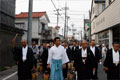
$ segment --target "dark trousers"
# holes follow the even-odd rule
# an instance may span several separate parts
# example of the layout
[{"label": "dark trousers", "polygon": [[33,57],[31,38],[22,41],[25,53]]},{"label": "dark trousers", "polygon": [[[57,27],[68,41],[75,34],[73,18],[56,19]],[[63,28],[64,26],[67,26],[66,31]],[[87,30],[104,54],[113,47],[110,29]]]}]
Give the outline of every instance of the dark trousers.
[{"label": "dark trousers", "polygon": [[22,62],[18,64],[18,80],[32,80],[32,71],[30,70],[32,70],[29,65],[28,67],[29,64],[26,63],[28,62]]},{"label": "dark trousers", "polygon": [[43,66],[42,64],[43,70],[43,74],[46,70],[47,72],[47,61],[43,61]]},{"label": "dark trousers", "polygon": [[81,69],[77,70],[78,76],[78,80],[90,80],[92,77],[92,70],[88,69],[87,70],[87,65],[81,65]]},{"label": "dark trousers", "polygon": [[29,74],[18,75],[18,80],[32,80],[32,73],[27,73]]},{"label": "dark trousers", "polygon": [[66,67],[67,68],[63,69],[63,75],[64,79],[67,78],[68,68],[68,63],[66,63]]},{"label": "dark trousers", "polygon": [[110,80],[120,80],[120,71],[119,73],[120,69],[120,65],[116,66],[114,66],[110,69],[109,70],[107,73],[107,79]]},{"label": "dark trousers", "polygon": [[22,77],[18,77],[18,80],[33,80],[31,79],[26,79]]}]

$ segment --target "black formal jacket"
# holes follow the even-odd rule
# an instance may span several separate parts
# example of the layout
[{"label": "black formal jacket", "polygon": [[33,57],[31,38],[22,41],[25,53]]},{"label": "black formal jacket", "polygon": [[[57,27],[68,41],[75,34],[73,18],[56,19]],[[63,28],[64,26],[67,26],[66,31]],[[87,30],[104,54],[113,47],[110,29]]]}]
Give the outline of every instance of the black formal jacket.
[{"label": "black formal jacket", "polygon": [[43,48],[43,52],[41,56],[42,61],[45,68],[47,66],[48,54],[48,49],[47,48]]},{"label": "black formal jacket", "polygon": [[[95,55],[94,58],[95,58],[95,62],[96,62],[96,67],[98,67],[98,63],[100,59],[102,59],[101,55],[99,50],[98,47],[95,47]],[[91,50],[90,47],[88,47]],[[94,53],[92,52],[92,53]],[[93,55],[94,55],[94,54]]]},{"label": "black formal jacket", "polygon": [[[87,69],[91,71],[94,70],[92,69],[96,67],[95,63],[95,59],[93,54],[91,50],[88,48],[87,49],[87,59],[86,61]],[[80,65],[83,65],[82,58],[82,49],[78,49],[80,50],[76,50],[76,54],[74,64],[75,69],[78,71],[80,70],[82,66]]]},{"label": "black formal jacket", "polygon": [[18,64],[18,75],[19,75],[23,76],[24,74],[24,76],[28,74],[31,74],[31,71],[33,67],[34,63],[34,58],[32,49],[29,47],[28,48],[27,53],[27,57],[26,61],[23,62],[22,57],[23,56],[22,51],[22,47],[14,47],[13,52],[14,58],[16,62],[18,62],[17,66]]},{"label": "black formal jacket", "polygon": [[[76,46],[74,46],[72,48],[72,52],[73,60],[75,60],[76,52],[77,49]],[[73,48],[75,47],[75,49]]]},{"label": "black formal jacket", "polygon": [[72,49],[70,49],[69,45],[68,48],[66,50],[67,55],[70,61],[74,60],[73,59],[73,56]]},{"label": "black formal jacket", "polygon": [[79,46],[77,46],[76,49],[79,49]]},{"label": "black formal jacket", "polygon": [[[104,63],[104,67],[108,67],[109,71],[113,69],[114,65],[113,62],[113,54],[112,56],[113,52],[113,49],[111,49],[107,51],[106,59],[105,59]],[[120,55],[120,50],[119,53]],[[120,57],[119,56],[119,58],[120,58]]]}]

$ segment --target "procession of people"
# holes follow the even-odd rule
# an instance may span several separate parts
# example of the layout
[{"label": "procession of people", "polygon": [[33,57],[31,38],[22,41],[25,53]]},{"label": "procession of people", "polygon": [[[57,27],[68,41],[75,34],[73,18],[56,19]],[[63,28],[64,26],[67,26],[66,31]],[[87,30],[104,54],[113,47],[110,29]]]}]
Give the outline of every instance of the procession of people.
[{"label": "procession of people", "polygon": [[[101,47],[95,43],[95,40],[92,40],[89,42],[85,40],[81,41],[63,41],[58,37],[56,37],[53,42],[44,42],[39,46],[40,45],[36,45],[35,41],[33,41],[31,46],[28,46],[27,44],[27,40],[23,39],[21,41],[21,47],[19,46],[15,46],[15,44],[16,38],[13,39],[12,44],[14,59],[16,63],[18,66],[18,80],[32,80],[34,74],[32,73],[39,73],[39,71],[42,76],[43,74],[43,80],[98,80],[98,64],[99,64],[103,63],[104,67],[104,71],[106,72],[108,80],[120,80],[120,49],[119,51],[120,46],[119,43],[115,42],[113,43],[113,47],[109,49],[108,50],[105,46],[105,44],[100,44],[103,46]],[[38,80],[37,78],[34,80]]]}]

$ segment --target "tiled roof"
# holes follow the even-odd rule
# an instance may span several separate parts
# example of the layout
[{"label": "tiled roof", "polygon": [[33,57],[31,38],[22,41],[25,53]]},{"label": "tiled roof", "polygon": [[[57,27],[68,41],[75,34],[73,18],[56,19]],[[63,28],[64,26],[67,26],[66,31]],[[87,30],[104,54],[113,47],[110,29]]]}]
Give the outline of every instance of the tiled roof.
[{"label": "tiled roof", "polygon": [[[45,12],[33,12],[32,15],[33,18],[37,18],[41,17],[47,13]],[[16,18],[28,18],[28,12],[21,12],[21,13],[16,15]]]}]

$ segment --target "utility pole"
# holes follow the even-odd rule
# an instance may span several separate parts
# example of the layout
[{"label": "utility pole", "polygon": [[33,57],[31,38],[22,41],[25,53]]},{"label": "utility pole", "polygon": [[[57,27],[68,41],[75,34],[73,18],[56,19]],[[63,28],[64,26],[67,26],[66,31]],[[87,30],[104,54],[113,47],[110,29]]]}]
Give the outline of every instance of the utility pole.
[{"label": "utility pole", "polygon": [[66,39],[66,29],[67,25],[66,27],[67,20],[66,22],[67,18],[67,3],[66,1],[65,8],[65,19],[64,32],[64,39]]},{"label": "utility pole", "polygon": [[82,40],[82,29],[81,31],[81,42]]},{"label": "utility pole", "polygon": [[89,15],[90,23],[89,30],[90,28],[90,36],[89,41],[91,41],[91,11],[89,11]]},{"label": "utility pole", "polygon": [[66,34],[68,37],[68,33],[69,29],[68,31],[69,25],[68,27],[69,18],[71,17],[67,16],[67,20],[66,23],[67,21],[66,27],[67,25],[67,34]]},{"label": "utility pole", "polygon": [[59,20],[59,9],[57,9],[57,26],[58,28]]},{"label": "utility pole", "polygon": [[[59,9],[55,8],[57,9],[55,11],[57,12],[56,16],[57,14],[57,22],[56,26],[57,32],[58,34],[59,22]],[[55,36],[57,37],[57,33]]]},{"label": "utility pole", "polygon": [[74,38],[74,31],[73,30],[74,24],[72,24],[72,32]]},{"label": "utility pole", "polygon": [[[84,35],[83,33],[84,37],[83,35],[84,40],[86,40],[86,31],[84,27]],[[84,25],[83,25],[85,28],[85,14],[83,14],[84,19],[83,20]],[[82,30],[81,29],[81,31],[82,31]],[[81,32],[81,34],[82,34],[82,33]]]},{"label": "utility pole", "polygon": [[[59,9],[57,9],[57,33],[59,30],[58,31],[59,26]],[[57,37],[58,32],[56,35]]]},{"label": "utility pole", "polygon": [[30,46],[32,42],[32,12],[33,4],[33,0],[29,0],[29,7],[28,20],[28,30],[27,37],[28,45]]},{"label": "utility pole", "polygon": [[[52,1],[54,0],[51,0],[52,3],[57,12],[57,26],[55,27],[59,28],[58,23],[59,25],[59,17],[60,13],[59,12],[59,8],[58,10],[54,2]],[[58,30],[57,31],[58,33]],[[56,35],[57,37],[57,34]]]},{"label": "utility pole", "polygon": [[64,31],[62,27],[62,35],[64,35]]}]

